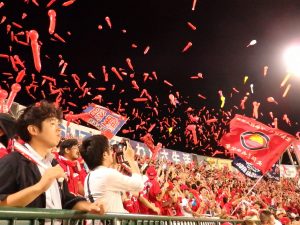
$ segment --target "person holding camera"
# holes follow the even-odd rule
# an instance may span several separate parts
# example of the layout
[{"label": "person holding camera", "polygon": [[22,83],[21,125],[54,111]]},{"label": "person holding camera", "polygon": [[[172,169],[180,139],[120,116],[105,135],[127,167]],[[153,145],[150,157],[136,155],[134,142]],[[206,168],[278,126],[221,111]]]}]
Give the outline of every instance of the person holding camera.
[{"label": "person holding camera", "polygon": [[110,146],[107,138],[103,135],[94,135],[83,140],[80,152],[83,158],[91,171],[89,173],[85,180],[84,189],[85,197],[89,199],[92,202],[100,199],[104,204],[105,210],[107,212],[122,213],[128,213],[123,206],[121,192],[132,191],[141,191],[143,188],[143,180],[137,163],[134,158],[135,153],[127,140],[125,145],[120,144],[118,153],[122,148],[124,157],[127,161],[131,169],[132,175],[128,176],[124,175],[117,170],[113,168],[116,160],[116,154]]}]

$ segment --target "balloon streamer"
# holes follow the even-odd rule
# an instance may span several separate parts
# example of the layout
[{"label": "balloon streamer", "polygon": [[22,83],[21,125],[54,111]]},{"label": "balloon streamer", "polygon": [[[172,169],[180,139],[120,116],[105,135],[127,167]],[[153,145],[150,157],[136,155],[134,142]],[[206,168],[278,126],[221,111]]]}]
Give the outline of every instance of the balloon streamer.
[{"label": "balloon streamer", "polygon": [[30,42],[31,40],[31,45],[33,56],[35,68],[39,73],[41,71],[41,67],[40,52],[40,47],[38,43],[38,39],[39,37],[38,32],[34,30],[30,30],[29,34]]}]

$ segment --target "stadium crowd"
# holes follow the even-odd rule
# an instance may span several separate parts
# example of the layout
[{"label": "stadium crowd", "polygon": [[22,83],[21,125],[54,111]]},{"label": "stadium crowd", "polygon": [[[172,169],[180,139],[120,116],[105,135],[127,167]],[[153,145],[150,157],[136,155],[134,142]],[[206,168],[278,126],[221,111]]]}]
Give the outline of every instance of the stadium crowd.
[{"label": "stadium crowd", "polygon": [[[0,186],[0,206],[42,207],[49,208],[72,208],[96,213],[111,212],[173,216],[202,217],[229,219],[260,220],[264,224],[268,217],[267,223],[288,225],[294,223],[298,223],[300,212],[300,190],[297,183],[299,176],[293,179],[281,178],[280,182],[262,179],[249,194],[249,191],[257,181],[248,178],[238,172],[232,171],[226,167],[220,169],[212,167],[205,162],[198,164],[175,164],[169,161],[136,155],[127,140],[122,151],[122,162],[116,158],[118,145],[110,146],[108,139],[102,135],[95,135],[83,140],[82,144],[75,139],[66,139],[58,142],[61,138],[59,124],[61,117],[61,111],[46,101],[38,104],[28,107],[16,121],[8,115],[1,114],[0,121],[1,152],[0,167],[0,177],[4,182]],[[11,128],[15,126],[18,137],[14,142],[8,141],[14,136]],[[36,170],[35,175],[26,170],[26,178],[22,169],[29,167]],[[60,187],[63,192],[61,202],[56,199]],[[102,201],[111,196],[117,201]],[[46,165],[49,155],[53,156],[50,163]],[[275,216],[273,222],[269,222],[271,214]],[[62,176],[64,178],[62,187],[59,180]],[[53,160],[57,162],[60,166],[52,164]],[[22,145],[26,150],[22,151]],[[9,179],[4,179],[9,175]],[[39,155],[37,159],[35,155]]]},{"label": "stadium crowd", "polygon": [[[287,178],[281,178],[280,182],[274,180],[266,179],[261,180],[252,191],[248,193],[256,181],[246,177],[237,171],[232,171],[227,167],[220,169],[213,167],[208,163],[203,161],[201,165],[189,164],[174,164],[173,162],[160,159],[154,160],[146,156],[139,156],[135,155],[140,169],[143,174],[144,186],[143,190],[139,192],[122,192],[123,208],[130,213],[173,216],[201,217],[227,219],[260,220],[260,213],[264,210],[270,210],[278,221],[283,225],[295,223],[299,220],[300,210],[300,191],[297,185],[297,177],[293,179]],[[81,165],[82,159],[79,152],[79,148],[77,148],[78,159],[74,160],[73,167],[66,170],[73,175],[75,170],[79,175],[83,169]],[[77,175],[73,178],[68,180],[70,190],[73,190],[77,195],[74,182],[81,187],[85,179],[76,179]],[[115,168],[127,175],[131,174],[130,168],[124,163],[122,164],[115,164]],[[58,160],[64,169],[66,165],[66,160],[62,161]],[[61,142],[75,142],[75,138]],[[63,157],[58,154],[58,159]]]}]

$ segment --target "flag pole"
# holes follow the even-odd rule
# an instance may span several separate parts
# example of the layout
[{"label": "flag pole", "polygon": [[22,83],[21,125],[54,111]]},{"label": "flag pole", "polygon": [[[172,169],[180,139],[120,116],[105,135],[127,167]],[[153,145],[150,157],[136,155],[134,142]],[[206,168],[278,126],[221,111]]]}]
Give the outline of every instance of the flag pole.
[{"label": "flag pole", "polygon": [[[245,197],[247,197],[252,191],[256,185],[260,182],[264,175],[264,173],[262,176],[258,178],[256,182],[251,188],[248,192]],[[240,201],[231,214],[232,216],[236,210],[237,210],[240,205],[242,201]]]},{"label": "flag pole", "polygon": [[295,164],[290,150],[291,146],[289,146],[286,151],[287,152],[292,165],[295,166]]}]

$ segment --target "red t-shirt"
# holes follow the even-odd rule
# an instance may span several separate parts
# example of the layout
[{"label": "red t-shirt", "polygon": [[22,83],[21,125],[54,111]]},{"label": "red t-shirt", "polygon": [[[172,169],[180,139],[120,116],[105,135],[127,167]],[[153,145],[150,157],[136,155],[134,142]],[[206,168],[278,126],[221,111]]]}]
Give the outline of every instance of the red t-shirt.
[{"label": "red t-shirt", "polygon": [[184,216],[184,215],[180,206],[178,203],[173,203],[171,206],[166,208],[165,213],[164,215],[171,216]]},{"label": "red t-shirt", "polygon": [[271,198],[263,195],[260,196],[260,197],[267,205],[271,205]]},{"label": "red t-shirt", "polygon": [[67,180],[69,191],[74,194],[77,195],[79,194],[79,183],[81,182],[83,185],[84,181],[81,180],[84,179],[86,175],[86,174],[85,170],[81,168],[80,164],[76,161],[71,161],[57,154],[53,154],[57,157],[56,158],[60,165],[66,173],[67,177]]},{"label": "red t-shirt", "polygon": [[224,205],[222,208],[226,210],[226,213],[230,215],[232,207],[232,203],[230,202],[228,202],[225,204]]},{"label": "red t-shirt", "polygon": [[164,195],[162,201],[162,205],[161,210],[162,208],[161,213],[163,215],[168,215],[171,213],[167,212],[171,209],[170,206],[171,205],[164,206],[163,208],[163,206],[165,203],[170,201],[171,199],[170,195],[168,193],[164,193],[166,194]]},{"label": "red t-shirt", "polygon": [[130,200],[132,199],[125,199],[127,200],[123,201],[123,205],[125,209],[126,210],[130,213],[135,213],[134,210],[135,212],[133,204],[134,203]]},{"label": "red t-shirt", "polygon": [[134,213],[140,213],[140,205],[138,200],[137,197],[133,196],[131,198],[132,204],[133,202]]},{"label": "red t-shirt", "polygon": [[[160,207],[160,202],[156,200],[157,195],[161,193],[161,189],[159,184],[157,180],[155,179],[149,179],[145,182],[144,187],[144,188],[142,192],[139,194],[152,203],[153,203],[157,206],[155,207]],[[156,213],[150,209],[146,207],[143,203],[140,203],[140,212],[143,214],[150,214],[155,215]]]}]

